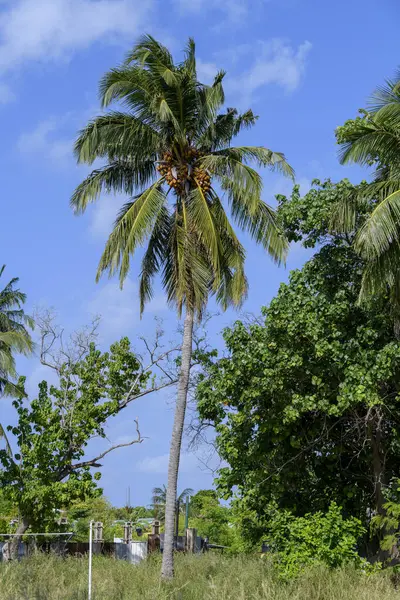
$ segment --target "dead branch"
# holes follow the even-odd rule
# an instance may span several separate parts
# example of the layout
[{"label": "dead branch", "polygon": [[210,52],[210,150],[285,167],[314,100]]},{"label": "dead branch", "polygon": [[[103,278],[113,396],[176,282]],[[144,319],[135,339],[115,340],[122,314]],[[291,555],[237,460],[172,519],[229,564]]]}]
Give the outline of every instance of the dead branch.
[{"label": "dead branch", "polygon": [[[145,438],[141,436],[138,419],[133,420],[135,421],[137,437],[129,442],[125,443],[117,444],[112,446],[97,456],[89,460],[78,463],[72,465],[68,468],[68,472],[71,472],[75,470],[89,466],[98,468],[103,466],[97,462],[104,458],[108,454],[113,451],[119,448],[126,447],[143,442]],[[68,474],[69,473],[65,473],[64,477]]]}]

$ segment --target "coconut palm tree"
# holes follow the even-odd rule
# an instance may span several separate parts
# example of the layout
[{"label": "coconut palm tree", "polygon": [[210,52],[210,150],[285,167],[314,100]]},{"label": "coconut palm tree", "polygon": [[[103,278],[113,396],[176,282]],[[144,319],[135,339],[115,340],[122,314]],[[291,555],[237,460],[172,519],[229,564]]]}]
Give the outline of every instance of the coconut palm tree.
[{"label": "coconut palm tree", "polygon": [[[26,300],[26,295],[16,288],[19,278],[12,278],[0,292],[0,394],[8,394],[21,393],[13,380],[16,376],[14,352],[26,354],[32,351],[32,340],[27,328],[33,328],[33,319],[24,313],[23,306]],[[3,275],[5,268],[4,264],[0,269],[0,277]]]},{"label": "coconut palm tree", "polygon": [[368,111],[360,110],[362,116],[347,122],[337,130],[338,141],[341,145],[340,159],[343,164],[352,163],[376,167],[372,183],[365,186],[361,193],[354,197],[343,199],[338,207],[334,224],[345,229],[352,229],[359,204],[372,199],[375,201],[374,209],[359,231],[355,241],[355,247],[366,261],[360,299],[366,300],[376,293],[386,292],[389,287],[391,294],[392,303],[400,308],[400,122],[400,71],[393,81],[387,81],[385,85],[379,88],[371,98]]},{"label": "coconut palm tree", "polygon": [[[287,245],[276,225],[273,210],[261,199],[262,177],[248,163],[253,162],[260,167],[269,167],[292,177],[293,172],[283,155],[262,147],[231,147],[231,140],[242,131],[254,125],[257,117],[250,110],[242,114],[231,108],[221,112],[224,101],[223,72],[219,72],[210,86],[201,84],[197,79],[194,41],[189,40],[183,62],[175,64],[169,50],[150,36],[144,36],[133,49],[122,66],[107,73],[100,82],[100,94],[103,108],[118,101],[126,110],[114,110],[92,120],[78,137],[75,148],[78,162],[91,164],[97,159],[105,161],[105,165],[96,169],[78,186],[70,201],[75,213],[81,213],[104,192],[123,193],[134,197],[120,210],[99,264],[97,278],[107,271],[110,276],[118,272],[122,285],[129,271],[131,258],[137,249],[146,242],[146,247],[141,263],[139,292],[141,312],[152,296],[152,284],[155,276],[160,273],[168,301],[181,314],[185,310],[181,364],[170,452],[166,506],[165,537],[162,572],[165,579],[173,576],[173,533],[178,471],[191,361],[193,324],[196,317],[200,318],[211,294],[224,307],[241,304],[248,290],[244,269],[245,252],[226,213],[228,207],[236,224],[262,245],[277,263],[283,259]],[[225,193],[227,201],[223,202],[220,191]]]},{"label": "coconut palm tree", "polygon": [[[162,487],[157,487],[153,488],[152,493],[153,508],[156,518],[163,520],[165,519],[165,508],[167,496],[167,488],[164,484]],[[180,507],[180,511],[183,512],[184,508],[184,503],[187,497],[193,495],[194,491],[190,488],[185,488],[177,497],[176,502],[179,502]]]},{"label": "coconut palm tree", "polygon": [[[23,311],[23,305],[26,300],[26,295],[16,288],[18,282],[18,278],[12,278],[0,292],[0,396],[5,395],[13,395],[21,393],[21,392],[14,380],[17,374],[16,371],[14,353],[17,352],[27,354],[32,351],[32,341],[29,333],[28,328],[33,328],[33,320]],[[0,423],[0,439],[4,439],[6,444],[7,450],[10,451],[10,447],[7,439],[6,433]],[[5,268],[4,264],[0,269],[0,277],[3,275]]]}]

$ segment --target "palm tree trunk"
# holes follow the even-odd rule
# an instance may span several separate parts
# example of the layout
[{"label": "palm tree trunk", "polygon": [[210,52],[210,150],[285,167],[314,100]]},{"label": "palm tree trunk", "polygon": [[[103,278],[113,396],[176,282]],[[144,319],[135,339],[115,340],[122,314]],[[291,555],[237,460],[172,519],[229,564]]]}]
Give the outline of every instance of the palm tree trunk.
[{"label": "palm tree trunk", "polygon": [[193,332],[194,314],[192,309],[187,308],[184,323],[182,350],[182,360],[178,383],[177,398],[170,449],[165,514],[165,533],[162,566],[162,579],[171,579],[174,575],[174,527],[177,492],[177,485],[181,446],[185,417],[189,380],[192,351],[192,338]]}]

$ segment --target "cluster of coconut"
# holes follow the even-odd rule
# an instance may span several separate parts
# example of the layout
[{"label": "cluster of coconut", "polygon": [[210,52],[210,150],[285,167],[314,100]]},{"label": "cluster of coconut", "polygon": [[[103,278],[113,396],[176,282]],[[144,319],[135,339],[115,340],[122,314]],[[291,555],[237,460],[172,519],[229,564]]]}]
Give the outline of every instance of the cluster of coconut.
[{"label": "cluster of coconut", "polygon": [[174,189],[179,194],[188,193],[192,186],[199,186],[205,194],[211,189],[211,178],[207,171],[195,165],[196,161],[205,154],[193,148],[189,147],[186,151],[181,159],[177,160],[169,150],[163,154],[162,159],[157,168],[160,174],[165,177],[167,184]]}]

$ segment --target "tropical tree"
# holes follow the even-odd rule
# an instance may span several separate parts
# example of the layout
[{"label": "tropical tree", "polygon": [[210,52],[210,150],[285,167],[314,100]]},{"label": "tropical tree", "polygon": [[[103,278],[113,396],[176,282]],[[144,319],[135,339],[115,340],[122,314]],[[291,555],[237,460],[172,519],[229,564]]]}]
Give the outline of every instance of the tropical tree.
[{"label": "tropical tree", "polygon": [[334,225],[348,230],[352,229],[358,206],[373,198],[376,205],[355,239],[355,248],[366,261],[360,296],[361,300],[369,298],[376,293],[385,292],[389,286],[391,293],[392,301],[398,308],[400,301],[399,267],[400,215],[400,71],[393,80],[378,88],[370,100],[368,110],[360,110],[361,116],[347,122],[336,130],[337,140],[341,146],[340,159],[343,164],[352,163],[375,167],[375,171],[372,183],[366,184],[356,196],[344,196],[339,204],[339,211]]},{"label": "tropical tree", "polygon": [[[167,488],[164,484],[162,487],[157,487],[153,488],[152,493],[152,500],[155,517],[164,521],[165,517],[165,509],[167,497]],[[180,510],[182,513],[184,508],[184,503],[187,497],[191,496],[194,492],[192,488],[185,488],[177,497],[176,502],[179,502]]]},{"label": "tropical tree", "polygon": [[131,258],[140,245],[148,242],[141,263],[139,294],[141,312],[152,295],[153,278],[160,273],[169,303],[181,314],[185,310],[181,365],[170,453],[166,506],[165,540],[162,573],[165,578],[173,577],[173,529],[180,453],[186,406],[192,350],[193,321],[202,315],[210,294],[224,307],[240,304],[246,296],[247,283],[244,271],[245,252],[236,235],[219,192],[225,192],[232,217],[241,229],[247,231],[278,262],[284,258],[287,244],[276,225],[273,210],[261,199],[262,177],[248,163],[253,162],[260,167],[270,167],[292,177],[293,172],[283,155],[262,147],[231,147],[231,140],[243,130],[255,125],[256,117],[250,110],[242,114],[231,108],[220,112],[224,103],[223,72],[218,72],[211,86],[201,84],[197,78],[194,41],[189,40],[183,62],[175,64],[169,50],[151,37],[145,35],[133,49],[122,66],[107,73],[100,82],[101,103],[104,108],[119,101],[127,110],[109,112],[92,120],[79,135],[75,148],[78,162],[92,164],[96,159],[105,160],[105,166],[95,169],[77,188],[71,199],[72,208],[79,215],[104,192],[121,192],[133,197],[120,211],[100,261],[97,278],[107,271],[111,277],[117,271],[122,285],[129,271]]},{"label": "tropical tree", "polygon": [[[275,509],[289,511],[298,518],[310,513],[327,512],[332,501],[343,507],[345,514],[355,516],[369,529],[372,514],[385,517],[387,499],[399,500],[398,474],[400,467],[398,412],[400,381],[400,342],[395,338],[387,296],[378,296],[373,303],[358,305],[364,263],[354,250],[353,239],[373,208],[373,203],[357,216],[355,230],[350,234],[330,233],[331,209],[343,195],[361,191],[346,180],[334,184],[329,181],[318,183],[302,198],[297,186],[289,198],[279,197],[278,215],[289,239],[320,251],[299,270],[292,271],[288,283],[282,283],[277,295],[263,311],[265,321],[239,322],[224,332],[226,350],[223,356],[202,373],[196,394],[201,418],[208,424],[215,424],[218,454],[225,463],[217,478],[220,494],[238,496],[244,517],[241,522],[242,535],[257,543],[270,526]],[[364,552],[371,556],[380,555],[377,535],[364,537]]]},{"label": "tropical tree", "polygon": [[[28,328],[33,328],[33,319],[24,313],[23,306],[26,300],[26,295],[17,288],[18,278],[12,278],[0,292],[0,394],[14,394],[18,391],[15,384],[12,380],[16,377],[16,372],[14,352],[28,354],[32,349],[32,341],[29,333]],[[0,269],[0,277],[3,275],[5,268],[4,264]]]},{"label": "tropical tree", "polygon": [[105,427],[108,421],[122,411],[137,398],[153,392],[154,382],[150,372],[143,369],[140,359],[132,350],[128,339],[124,338],[111,345],[107,353],[97,349],[94,342],[80,348],[81,354],[78,360],[59,364],[47,362],[47,367],[57,374],[57,384],[49,385],[45,380],[39,384],[37,397],[27,401],[24,385],[25,378],[20,378],[19,387],[22,393],[13,402],[18,422],[7,427],[14,437],[12,454],[0,449],[0,486],[6,499],[18,506],[20,521],[11,548],[11,555],[14,556],[18,540],[31,526],[42,531],[44,527],[54,522],[54,510],[61,507],[68,509],[73,502],[91,497],[97,497],[100,493],[96,483],[101,477],[100,472],[94,473],[93,469],[100,469],[102,459],[117,449],[143,443],[138,421],[134,420],[132,428],[134,432],[131,441],[109,446],[93,458],[83,459],[89,441],[94,438],[106,438]]},{"label": "tropical tree", "polygon": [[[0,397],[5,394],[14,396],[20,392],[14,380],[17,374],[16,370],[14,353],[19,352],[27,355],[32,349],[32,341],[29,333],[28,328],[33,328],[33,319],[24,313],[23,306],[26,300],[26,295],[19,290],[16,286],[19,280],[18,278],[12,278],[0,292]],[[6,433],[0,422],[0,438],[5,440],[7,451],[10,452],[10,447]],[[5,268],[4,264],[0,269],[0,277],[3,275]]]}]

